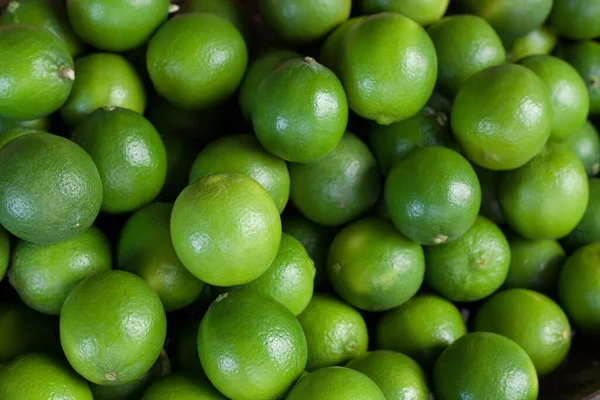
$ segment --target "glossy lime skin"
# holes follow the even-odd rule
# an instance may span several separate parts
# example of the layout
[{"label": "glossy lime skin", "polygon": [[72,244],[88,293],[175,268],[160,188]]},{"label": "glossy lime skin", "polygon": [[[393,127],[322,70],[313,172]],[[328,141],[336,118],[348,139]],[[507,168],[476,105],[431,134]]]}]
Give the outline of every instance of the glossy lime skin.
[{"label": "glossy lime skin", "polygon": [[14,139],[0,149],[0,169],[3,173],[0,177],[0,224],[14,235],[24,240],[38,244],[52,244],[72,239],[89,228],[97,217],[102,200],[102,183],[97,169],[92,159],[82,148],[65,138],[45,133],[32,133]]},{"label": "glossy lime skin", "polygon": [[24,129],[14,129],[3,132],[0,132],[0,149],[9,142],[19,137],[26,135],[30,133],[46,133],[48,132],[32,130]]},{"label": "glossy lime skin", "polygon": [[539,384],[534,365],[525,351],[513,341],[497,334],[485,332],[476,332],[465,335],[448,348],[440,357],[434,369],[433,376],[434,389],[440,400],[450,400],[467,398],[480,399],[489,398],[498,399],[533,400],[537,399]]},{"label": "glossy lime skin", "polygon": [[582,77],[586,84],[588,91],[590,103],[590,115],[595,116],[600,114],[600,43],[593,41],[583,41],[566,44],[558,50],[558,55],[574,67]]},{"label": "glossy lime skin", "polygon": [[553,50],[557,43],[558,37],[554,30],[546,26],[543,26],[530,32],[525,35],[514,40],[511,47],[508,52],[507,57],[509,61],[515,62],[528,56],[550,54]]},{"label": "glossy lime skin", "polygon": [[391,13],[383,13],[366,17],[350,30],[343,41],[340,68],[341,79],[347,94],[350,108],[361,117],[375,121],[380,124],[387,125],[410,117],[417,113],[426,103],[433,91],[437,75],[437,59],[434,45],[424,29],[415,22],[399,14]]},{"label": "glossy lime skin", "polygon": [[450,2],[449,0],[361,0],[361,7],[362,11],[367,14],[374,14],[384,12],[392,12],[401,14],[424,26],[429,25],[441,19],[445,14]]},{"label": "glossy lime skin", "polygon": [[550,97],[552,108],[553,123],[550,138],[554,140],[562,141],[576,132],[587,120],[589,109],[589,99],[585,83],[574,68],[566,62],[556,57],[548,55],[534,55],[523,59],[519,63],[535,72],[546,84],[550,90]]},{"label": "glossy lime skin", "polygon": [[560,36],[575,40],[587,40],[596,38],[600,36],[600,26],[598,22],[600,19],[600,3],[593,0],[554,0],[552,11],[549,21],[557,29]]},{"label": "glossy lime skin", "polygon": [[566,140],[565,143],[581,161],[584,166],[589,177],[596,176],[600,170],[600,138],[596,129],[590,121],[586,121],[579,129]]},{"label": "glossy lime skin", "polygon": [[347,33],[356,25],[366,17],[361,16],[349,19],[340,25],[330,33],[322,44],[318,60],[321,63],[333,71],[338,76],[340,76],[340,68],[339,64],[341,56],[343,42]]},{"label": "glossy lime skin", "polygon": [[252,27],[251,14],[246,10],[244,2],[240,0],[191,0],[183,3],[181,9],[182,12],[199,12],[210,13],[220,17],[232,24],[242,35],[249,46],[251,44],[252,36]]},{"label": "glossy lime skin", "polygon": [[297,58],[289,60],[270,73],[259,86],[255,105],[252,111],[252,125],[259,140],[266,150],[287,161],[302,163],[315,162],[330,153],[340,141],[345,131],[348,120],[348,105],[344,88],[333,72],[309,57],[303,59]]},{"label": "glossy lime skin", "polygon": [[146,118],[132,110],[110,107],[96,110],[79,124],[72,135],[72,140],[86,150],[96,164],[102,180],[103,190],[102,212],[116,214],[131,212],[150,202],[158,195],[165,181],[167,166],[166,151],[158,132]]},{"label": "glossy lime skin", "polygon": [[134,0],[67,0],[67,9],[69,20],[78,36],[96,48],[107,51],[120,52],[138,47],[144,44],[155,30],[167,19],[170,2],[166,0],[151,0],[142,2]]},{"label": "glossy lime skin", "polygon": [[504,63],[506,56],[505,49],[500,38],[493,28],[483,18],[473,15],[454,15],[446,17],[430,26],[427,30],[435,46],[438,62],[438,69],[437,86],[445,95],[454,96],[467,79],[486,68]]},{"label": "glossy lime skin", "polygon": [[0,133],[2,133],[16,129],[21,130],[40,130],[44,131],[48,129],[49,119],[45,117],[37,119],[29,120],[14,120],[10,119],[0,118]]},{"label": "glossy lime skin", "polygon": [[[189,109],[201,109],[217,105],[230,97],[240,85],[247,67],[248,54],[245,42],[239,31],[228,22],[215,15],[206,13],[187,13],[176,16],[160,27],[149,42],[146,56],[147,68],[154,87],[158,93],[177,106]],[[193,57],[194,53],[202,56]]]},{"label": "glossy lime skin", "polygon": [[285,306],[266,295],[250,289],[244,289],[223,294],[213,302],[202,320],[198,333],[198,349],[200,360],[206,374],[213,385],[227,397],[242,400],[253,400],[259,398],[276,398],[285,394],[303,371],[307,361],[307,345],[299,322]]},{"label": "glossy lime skin", "polygon": [[453,105],[451,120],[452,129],[465,155],[474,163],[492,170],[505,170],[517,168],[523,165],[539,153],[549,137],[552,127],[552,106],[549,90],[543,80],[530,70],[520,65],[506,64],[485,69],[469,78],[459,90]]},{"label": "glossy lime skin", "polygon": [[568,235],[564,240],[566,245],[570,248],[575,249],[588,244],[596,242],[600,242],[600,178],[589,179],[589,198],[586,210],[583,216],[577,225]]},{"label": "glossy lime skin", "polygon": [[360,309],[370,311],[383,311],[399,306],[415,295],[423,281],[425,269],[425,261],[422,248],[419,244],[408,239],[398,231],[390,221],[376,217],[369,217],[348,225],[338,233],[331,245],[328,256],[327,271],[331,283],[336,292],[348,303]]},{"label": "glossy lime skin", "polygon": [[381,390],[373,380],[366,375],[353,369],[344,367],[332,366],[333,367],[322,368],[307,375],[300,379],[294,386],[286,398],[288,400],[303,400],[307,399],[316,400],[326,400],[330,399],[343,400],[385,400],[386,398]]},{"label": "glossy lime skin", "polygon": [[2,96],[0,96],[0,118],[20,120],[30,120],[44,117],[58,110],[66,101],[73,87],[73,60],[64,42],[48,30],[38,26],[25,24],[13,24],[0,27],[0,57],[3,61],[0,66],[0,87],[2,87]]},{"label": "glossy lime skin", "polygon": [[68,125],[75,127],[89,114],[100,108],[107,106],[121,107],[143,114],[146,106],[146,93],[142,82],[133,66],[123,57],[117,54],[107,53],[93,53],[77,59],[75,66],[76,80],[69,98],[60,111],[62,118]]},{"label": "glossy lime skin", "polygon": [[124,384],[140,378],[152,366],[159,356],[166,337],[166,316],[161,302],[158,296],[142,278],[128,272],[115,270],[101,273],[84,280],[71,291],[63,306],[60,317],[60,339],[66,358],[74,369],[90,382],[110,386]]},{"label": "glossy lime skin", "polygon": [[283,211],[288,201],[290,192],[290,177],[287,165],[283,160],[265,150],[255,136],[248,134],[237,134],[221,138],[209,144],[199,153],[194,162],[189,173],[189,183],[194,183],[199,177],[219,173],[237,173],[245,175],[257,181],[270,195],[280,211]]},{"label": "glossy lime skin", "polygon": [[[566,145],[558,143],[549,143],[545,150],[528,163],[520,168],[506,172],[500,184],[499,193],[499,200],[509,225],[522,236],[529,239],[557,239],[565,236],[574,229],[584,215],[587,206],[589,191],[587,175],[582,163]],[[565,209],[565,204],[570,205]]]},{"label": "glossy lime skin", "polygon": [[380,193],[381,184],[376,161],[364,142],[352,133],[347,132],[333,151],[320,160],[312,163],[290,163],[291,190],[290,195],[294,204],[303,215],[315,223],[325,226],[338,226],[349,222],[371,209],[374,205]]},{"label": "glossy lime skin", "polygon": [[475,171],[465,158],[453,150],[441,147],[421,147],[415,149],[391,168],[385,183],[385,201],[391,218],[397,228],[410,239],[425,245],[433,245],[452,241],[464,234],[474,224],[481,202],[481,189]]},{"label": "glossy lime skin", "polygon": [[226,400],[226,398],[220,393],[204,378],[193,377],[185,374],[180,373],[169,375],[151,385],[140,400],[163,400],[172,398],[179,400]]},{"label": "glossy lime skin", "polygon": [[0,282],[4,278],[9,264],[11,251],[10,250],[10,239],[8,234],[6,230],[0,225]]}]

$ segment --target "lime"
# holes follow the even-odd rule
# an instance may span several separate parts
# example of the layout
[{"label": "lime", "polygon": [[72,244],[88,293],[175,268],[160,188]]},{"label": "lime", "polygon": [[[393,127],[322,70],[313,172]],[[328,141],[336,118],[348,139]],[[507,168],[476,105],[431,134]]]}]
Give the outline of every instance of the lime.
[{"label": "lime", "polygon": [[167,163],[165,182],[157,198],[166,201],[174,201],[181,192],[188,184],[188,175],[197,154],[197,142],[192,139],[175,136],[163,136],[161,138],[166,151]]},{"label": "lime", "polygon": [[410,19],[399,14],[391,13],[381,13],[364,18],[351,29],[343,40],[340,65],[341,79],[347,94],[350,108],[361,117],[375,121],[380,124],[387,125],[414,116],[426,103],[434,89],[437,73],[437,59],[434,46],[426,31],[418,24]]},{"label": "lime", "polygon": [[[246,69],[248,56],[245,42],[239,31],[228,22],[212,14],[195,12],[178,15],[161,26],[149,42],[146,58],[149,75],[157,92],[175,105],[189,109],[197,109],[208,108],[224,101],[233,94],[241,82]],[[202,57],[195,57],[196,53]]]},{"label": "lime", "polygon": [[0,133],[0,149],[6,144],[15,138],[20,137],[26,135],[30,133],[48,133],[40,130],[39,131],[26,129],[22,128],[15,128],[17,129],[8,130]]},{"label": "lime", "polygon": [[198,334],[198,349],[200,360],[206,374],[214,386],[227,397],[241,400],[276,398],[285,394],[302,372],[306,364],[307,354],[307,345],[299,322],[285,306],[264,294],[247,288],[221,295],[213,302],[202,320]]},{"label": "lime", "polygon": [[582,77],[586,84],[588,90],[590,103],[590,115],[600,115],[600,43],[593,41],[585,41],[567,44],[558,50],[558,55],[574,67]]},{"label": "lime", "polygon": [[171,398],[181,400],[225,400],[226,398],[221,394],[205,379],[190,376],[183,374],[172,374],[152,384],[140,400],[163,400]]},{"label": "lime", "polygon": [[583,164],[589,177],[596,176],[600,170],[600,139],[594,125],[587,120],[583,125],[578,128],[576,132],[569,137],[565,142],[567,145],[580,160]]},{"label": "lime", "polygon": [[39,130],[43,131],[47,130],[49,123],[49,118],[45,117],[37,119],[29,120],[19,120],[7,119],[0,117],[0,133],[4,133],[8,131],[15,130]]},{"label": "lime", "polygon": [[260,84],[252,113],[252,124],[258,138],[266,150],[287,161],[307,163],[316,161],[324,157],[335,148],[344,133],[348,119],[348,108],[346,96],[339,80],[334,73],[310,57],[289,59],[267,75]]},{"label": "lime", "polygon": [[481,206],[479,213],[488,218],[497,224],[504,224],[506,221],[498,199],[498,189],[499,183],[502,177],[502,172],[485,169],[475,164],[472,164],[476,173],[481,186],[482,196]]},{"label": "lime", "polygon": [[0,225],[0,282],[4,278],[9,264],[11,250],[10,252],[10,239],[8,234],[4,228]]},{"label": "lime", "polygon": [[465,233],[474,224],[481,202],[481,191],[477,176],[469,162],[456,151],[441,147],[420,147],[415,149],[393,166],[388,175],[385,185],[385,201],[392,220],[398,229],[410,239],[422,244],[431,245],[453,241]]},{"label": "lime", "polygon": [[370,210],[376,202],[380,192],[381,182],[376,162],[368,147],[354,134],[347,132],[333,151],[318,161],[310,163],[293,163],[289,165],[291,181],[291,198],[295,206],[305,217],[318,224],[326,226],[338,226],[349,222]]},{"label": "lime", "polygon": [[339,76],[340,66],[339,67],[340,58],[343,42],[347,33],[357,24],[364,19],[364,15],[359,17],[351,18],[340,25],[329,34],[321,46],[320,53],[318,60],[324,65],[331,69],[335,74]]},{"label": "lime", "polygon": [[245,4],[240,0],[190,0],[183,3],[181,10],[183,12],[195,12],[210,13],[222,18],[233,25],[242,35],[249,46],[252,38],[252,22],[249,17],[252,15],[245,10]]},{"label": "lime", "polygon": [[401,14],[424,26],[429,25],[441,19],[445,14],[450,2],[449,0],[362,0],[361,5],[362,11],[367,14],[373,14],[385,12],[392,12]]},{"label": "lime", "polygon": [[294,386],[285,400],[303,400],[307,399],[316,400],[385,400],[386,398],[379,387],[371,378],[364,374],[353,369],[336,366],[322,368],[307,375],[299,380]]},{"label": "lime", "polygon": [[507,55],[508,60],[515,62],[531,55],[541,55],[550,54],[556,45],[558,38],[554,30],[545,26],[543,26],[530,32],[523,36],[515,39]]},{"label": "lime", "polygon": [[586,40],[600,37],[600,25],[597,24],[600,19],[600,3],[593,0],[554,0],[552,11],[549,21],[556,27],[560,35],[575,40]]},{"label": "lime", "polygon": [[588,244],[596,242],[600,242],[600,178],[589,179],[589,198],[586,210],[582,218],[574,229],[565,237],[564,241],[568,248],[575,249]]}]

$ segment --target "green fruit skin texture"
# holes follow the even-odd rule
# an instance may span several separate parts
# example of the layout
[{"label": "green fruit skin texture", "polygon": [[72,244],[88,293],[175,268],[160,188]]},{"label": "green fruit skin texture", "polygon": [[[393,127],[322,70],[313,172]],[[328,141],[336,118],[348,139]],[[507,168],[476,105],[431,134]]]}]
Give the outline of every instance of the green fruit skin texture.
[{"label": "green fruit skin texture", "polygon": [[122,108],[103,108],[95,111],[81,122],[73,132],[72,140],[86,150],[96,164],[103,183],[103,198],[101,212],[115,214],[131,212],[152,201],[159,194],[165,181],[167,169],[166,150],[158,133],[149,121],[137,112]]},{"label": "green fruit skin texture", "polygon": [[340,67],[339,65],[343,41],[347,33],[357,24],[365,18],[363,15],[359,17],[351,18],[340,25],[330,33],[322,44],[318,60],[321,63],[333,71],[338,76],[340,76]]},{"label": "green fruit skin texture", "polygon": [[509,224],[515,231],[525,238],[532,239],[557,239],[565,236],[574,229],[583,217],[588,203],[589,189],[587,176],[583,165],[566,145],[555,143],[549,143],[546,149],[523,167],[506,172],[500,184],[499,201]]},{"label": "green fruit skin texture", "polygon": [[44,399],[53,400],[63,399],[68,400],[94,400],[87,382],[70,369],[69,365],[65,362],[43,353],[28,353],[5,365],[0,370],[0,397],[4,400]]},{"label": "green fruit skin texture", "polygon": [[246,8],[244,3],[240,0],[192,0],[182,3],[181,12],[201,12],[213,14],[227,21],[235,27],[242,35],[249,46],[251,45],[253,27],[250,19],[251,15]]},{"label": "green fruit skin texture", "polygon": [[448,348],[440,357],[434,369],[433,378],[435,392],[440,400],[471,399],[504,399],[533,400],[537,399],[539,385],[534,365],[525,351],[513,341],[497,334],[484,332],[477,332],[465,335]]},{"label": "green fruit skin texture", "polygon": [[385,400],[386,398],[381,390],[373,380],[366,375],[353,369],[337,366],[333,366],[317,370],[301,378],[294,386],[285,400],[303,400],[307,399],[316,400],[326,400],[330,399],[343,400]]},{"label": "green fruit skin texture", "polygon": [[590,121],[586,121],[578,130],[565,141],[565,144],[570,148],[583,164],[589,177],[596,176],[600,171],[600,138],[596,129]]},{"label": "green fruit skin texture", "polygon": [[98,49],[114,52],[120,52],[138,47],[144,44],[155,30],[167,19],[170,2],[166,0],[152,0],[140,2],[133,0],[67,0],[67,9],[69,20],[78,36]]},{"label": "green fruit skin texture", "polygon": [[307,354],[307,346],[299,322],[285,306],[264,294],[248,289],[230,292],[213,302],[201,322],[198,334],[198,350],[201,363],[208,378],[217,389],[227,397],[237,400],[252,400],[260,398],[276,398],[285,394],[303,371],[306,364]]},{"label": "green fruit skin texture", "polygon": [[281,221],[277,207],[263,187],[251,178],[237,174],[216,174],[200,178],[184,190],[175,202],[171,218],[171,236],[176,253],[188,270],[199,279],[209,284],[217,286],[229,286],[245,284],[259,277],[270,265],[276,256],[281,238]]},{"label": "green fruit skin texture", "polygon": [[561,308],[551,299],[539,293],[524,289],[513,289],[499,292],[486,301],[478,311],[474,321],[474,330],[479,331],[496,333],[512,339],[526,351],[532,360],[539,376],[546,375],[556,369],[566,356],[569,350],[571,341],[571,328],[567,317]]},{"label": "green fruit skin texture", "polygon": [[105,53],[92,53],[78,59],[75,64],[76,79],[69,99],[59,111],[63,119],[70,127],[75,127],[89,114],[100,108],[108,106],[121,107],[143,114],[146,106],[146,94],[142,81],[133,66],[123,57],[117,54]]},{"label": "green fruit skin texture", "polygon": [[0,224],[11,233],[21,239],[38,244],[52,244],[72,239],[89,228],[97,217],[102,200],[102,183],[97,169],[89,155],[76,144],[64,138],[46,133],[34,133],[13,139],[0,150],[0,169],[3,173],[0,177]]},{"label": "green fruit skin texture", "polygon": [[285,62],[265,77],[259,87],[255,105],[252,111],[252,125],[259,140],[266,150],[287,161],[302,163],[314,162],[322,158],[334,149],[344,134],[348,120],[348,106],[345,92],[339,80],[331,70],[309,58],[304,59],[296,58]]},{"label": "green fruit skin texture", "polygon": [[190,376],[183,374],[172,374],[152,384],[140,400],[226,400],[226,398],[219,392],[205,379]]},{"label": "green fruit skin texture", "polygon": [[[349,106],[355,113],[364,118],[373,120],[382,125],[386,125],[409,118],[418,112],[426,103],[433,91],[437,76],[437,59],[434,45],[424,29],[415,22],[399,14],[391,13],[381,13],[363,19],[347,33],[343,41],[340,68],[341,79],[347,93]],[[378,43],[374,43],[374,39],[381,39]]]},{"label": "green fruit skin texture", "polygon": [[91,226],[88,230],[74,238],[67,241],[51,245],[38,245],[20,240],[15,246],[8,275],[9,281],[25,304],[39,312],[52,315],[59,315],[66,297],[75,286],[86,278],[101,272],[110,270],[112,266],[110,243],[106,237],[98,228]]},{"label": "green fruit skin texture", "polygon": [[440,21],[430,26],[427,30],[435,46],[438,63],[438,69],[437,86],[445,95],[454,96],[462,85],[473,75],[489,67],[505,63],[506,53],[500,38],[491,26],[483,19],[474,15],[452,15],[444,18]]},{"label": "green fruit skin texture", "polygon": [[370,311],[383,311],[399,306],[414,296],[421,286],[424,277],[425,261],[422,247],[417,243],[409,240],[397,230],[391,222],[377,217],[369,217],[348,225],[338,233],[329,250],[327,269],[330,282],[337,293],[349,304],[360,309]]},{"label": "green fruit skin texture", "polygon": [[89,277],[74,288],[65,301],[60,315],[60,339],[63,350],[68,361],[77,372],[92,383],[109,386],[118,386],[138,379],[149,370],[158,358],[166,337],[166,316],[161,302],[158,296],[144,280],[133,274],[123,271],[108,271]]},{"label": "green fruit skin texture", "polygon": [[197,299],[203,289],[205,284],[190,273],[178,258],[172,245],[170,233],[170,220],[173,203],[153,203],[139,210],[128,219],[121,232],[117,248],[117,268],[134,273],[144,279],[158,294],[164,306],[166,311],[176,310],[187,306]]},{"label": "green fruit skin texture", "polygon": [[530,70],[520,65],[504,64],[483,70],[468,79],[461,87],[454,101],[451,119],[452,129],[465,155],[474,163],[492,170],[507,170],[517,168],[523,165],[540,152],[550,135],[552,124],[552,108],[549,90],[543,80]]},{"label": "green fruit skin texture", "polygon": [[550,54],[553,50],[557,43],[558,39],[557,35],[554,30],[545,26],[543,26],[515,40],[512,45],[510,52],[506,55],[509,61],[515,62],[531,55],[541,55]]},{"label": "green fruit skin texture", "polygon": [[435,22],[443,17],[449,5],[450,0],[361,0],[361,7],[363,12],[369,14],[374,14],[384,12],[393,12],[401,14],[413,20],[421,25],[425,26]]},{"label": "green fruit skin texture", "polygon": [[385,202],[394,225],[408,238],[424,245],[432,245],[455,240],[464,234],[474,223],[481,204],[481,189],[476,173],[466,159],[455,151],[441,147],[424,147],[415,149],[393,166],[388,175],[385,185]]},{"label": "green fruit skin texture", "polygon": [[552,12],[549,20],[558,31],[561,36],[576,40],[587,40],[600,37],[600,24],[597,23],[600,19],[600,3],[593,0],[554,0]]},{"label": "green fruit skin texture", "polygon": [[9,236],[6,230],[0,225],[0,282],[4,278],[9,264],[10,258],[10,241]]},{"label": "green fruit skin texture", "polygon": [[305,217],[318,224],[325,226],[335,226],[342,225],[351,221],[370,210],[376,202],[381,190],[381,182],[376,161],[367,146],[355,135],[348,131],[334,150],[320,160],[312,163],[290,163],[291,190],[290,195],[295,206]]},{"label": "green fruit skin texture", "polygon": [[575,228],[574,228],[564,240],[567,247],[575,249],[588,244],[596,242],[600,242],[600,178],[594,178],[589,180],[589,198],[586,210],[582,218]]},{"label": "green fruit skin texture", "polygon": [[[149,42],[146,56],[147,68],[154,87],[158,93],[177,106],[188,109],[202,109],[217,105],[228,99],[240,85],[247,67],[248,53],[244,40],[238,30],[226,21],[212,14],[202,13],[186,13],[172,18],[157,31]],[[198,57],[191,57],[190,54],[198,54]]]},{"label": "green fruit skin texture", "polygon": [[66,101],[73,87],[73,80],[67,76],[66,71],[72,72],[74,66],[72,57],[63,41],[47,30],[38,26],[22,24],[11,24],[0,28],[0,59],[4,61],[0,66],[0,118],[20,120],[30,120],[44,117],[58,110]]},{"label": "green fruit skin texture", "polygon": [[0,133],[4,133],[9,131],[21,129],[26,130],[37,130],[46,131],[48,127],[49,123],[49,118],[45,117],[31,120],[20,120],[6,119],[0,117]]},{"label": "green fruit skin texture", "polygon": [[574,67],[582,77],[587,86],[590,103],[590,116],[596,116],[600,115],[600,43],[593,41],[585,41],[581,42],[577,42],[565,45],[558,50],[558,55]]},{"label": "green fruit skin texture", "polygon": [[6,144],[12,140],[18,137],[26,135],[30,133],[46,133],[48,132],[41,131],[37,131],[19,128],[3,132],[0,132],[0,149]]},{"label": "green fruit skin texture", "polygon": [[261,145],[255,136],[247,134],[239,134],[224,137],[211,143],[204,148],[196,158],[190,171],[189,183],[193,183],[200,177],[218,173],[237,173],[245,175],[260,183],[270,195],[281,213],[288,202],[290,189],[290,178],[288,168],[285,161],[267,152]]}]

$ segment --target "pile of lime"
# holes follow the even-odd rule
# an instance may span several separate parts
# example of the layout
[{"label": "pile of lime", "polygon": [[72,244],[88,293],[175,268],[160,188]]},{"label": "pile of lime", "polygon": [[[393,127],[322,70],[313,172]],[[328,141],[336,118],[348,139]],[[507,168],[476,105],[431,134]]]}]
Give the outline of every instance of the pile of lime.
[{"label": "pile of lime", "polygon": [[549,399],[542,382],[567,368],[573,344],[600,337],[600,176],[600,0],[3,0],[0,21],[0,400],[519,400]]}]

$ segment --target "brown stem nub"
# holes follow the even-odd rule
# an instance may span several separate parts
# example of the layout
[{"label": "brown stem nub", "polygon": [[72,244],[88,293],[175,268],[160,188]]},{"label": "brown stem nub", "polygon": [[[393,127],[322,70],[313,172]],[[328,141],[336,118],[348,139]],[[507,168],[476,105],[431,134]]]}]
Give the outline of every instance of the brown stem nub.
[{"label": "brown stem nub", "polygon": [[216,298],[215,302],[220,302],[224,300],[228,297],[229,293],[227,292],[225,293],[220,295]]},{"label": "brown stem nub", "polygon": [[312,65],[318,64],[316,60],[314,58],[310,57],[306,57],[302,60],[306,63]]},{"label": "brown stem nub", "polygon": [[[6,9],[8,13],[15,13],[20,6],[20,3],[17,1],[10,1],[8,4]],[[18,22],[17,20],[16,22]]]},{"label": "brown stem nub", "polygon": [[75,72],[72,68],[66,67],[61,67],[59,70],[59,77],[71,80],[75,80]]},{"label": "brown stem nub", "polygon": [[180,6],[177,4],[172,3],[169,5],[168,12],[170,14],[175,13],[180,10]]},{"label": "brown stem nub", "polygon": [[108,105],[101,108],[103,109],[101,110],[109,112],[112,111],[116,110],[116,106],[110,105]]},{"label": "brown stem nub", "polygon": [[589,86],[593,88],[597,88],[599,86],[600,82],[600,80],[596,77],[594,76],[592,76],[588,78],[588,82]]}]

